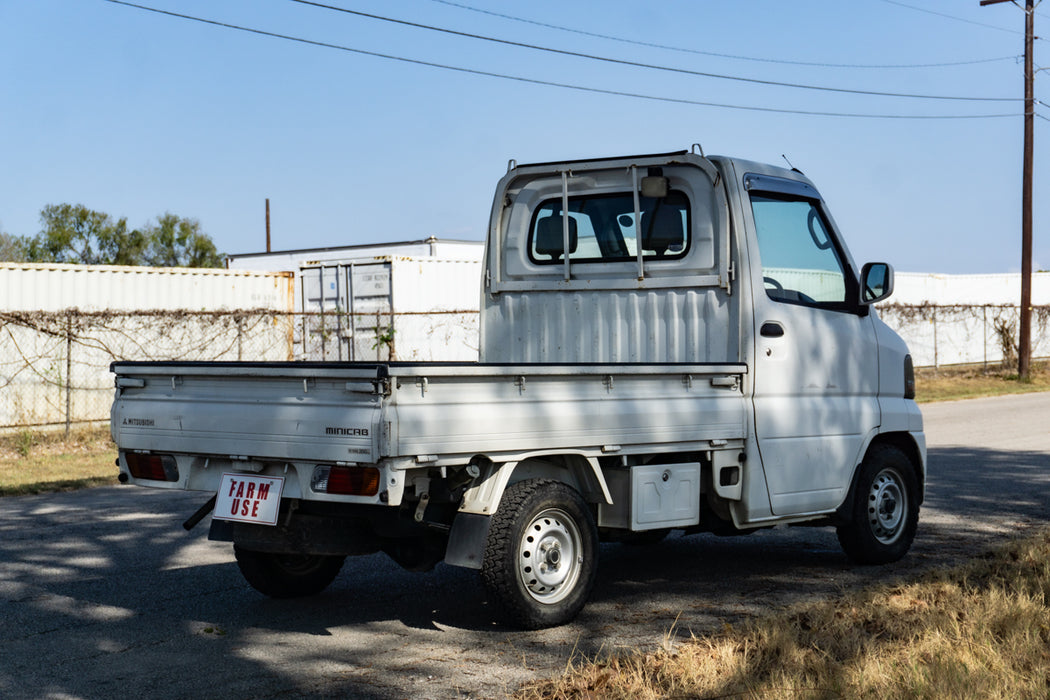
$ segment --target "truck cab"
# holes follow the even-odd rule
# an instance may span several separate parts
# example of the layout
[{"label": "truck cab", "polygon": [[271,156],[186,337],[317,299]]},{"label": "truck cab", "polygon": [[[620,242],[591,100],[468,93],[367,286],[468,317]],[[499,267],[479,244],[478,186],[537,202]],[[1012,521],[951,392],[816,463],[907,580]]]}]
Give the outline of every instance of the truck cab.
[{"label": "truck cab", "polygon": [[914,379],[906,344],[873,312],[873,304],[892,294],[893,269],[884,263],[856,266],[818,189],[801,172],[738,159],[683,152],[658,156],[513,167],[499,185],[490,227],[481,318],[482,362],[741,363],[748,367],[740,395],[747,400],[749,468],[743,474],[747,496],[733,505],[734,522],[741,527],[835,510],[847,497],[855,472],[874,442],[892,444],[920,466],[926,461],[921,415],[914,401]]}]

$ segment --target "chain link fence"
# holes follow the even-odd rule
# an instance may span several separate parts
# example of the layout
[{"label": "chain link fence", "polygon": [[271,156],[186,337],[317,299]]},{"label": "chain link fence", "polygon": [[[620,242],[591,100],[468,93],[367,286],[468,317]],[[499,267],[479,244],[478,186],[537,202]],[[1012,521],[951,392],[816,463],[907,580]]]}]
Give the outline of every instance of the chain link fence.
[{"label": "chain link fence", "polygon": [[253,360],[270,361],[291,359],[293,319],[287,314],[270,311],[193,312],[177,311],[137,312],[85,312],[72,310],[57,312],[0,312],[0,428],[70,425],[106,421],[113,396],[113,379],[108,367],[116,360]]},{"label": "chain link fence", "polygon": [[[953,365],[982,365],[986,368],[995,367],[1016,368],[1018,355],[1018,334],[1020,311],[1019,305],[940,305],[927,303],[918,305],[889,304],[880,306],[878,310],[880,317],[903,337],[908,344],[915,366],[936,368]],[[1050,318],[1050,306],[1033,306],[1032,311],[1031,338],[1032,358],[1050,358],[1050,334],[1047,329]]]},{"label": "chain link fence", "polygon": [[[345,313],[290,313],[267,310],[220,311],[88,312],[72,310],[57,312],[0,312],[0,429],[65,426],[108,421],[114,382],[108,365],[117,360],[234,361],[278,361],[301,360],[356,361],[477,359],[477,311],[457,311],[408,314],[371,313],[354,319]],[[879,307],[880,316],[908,341],[916,366],[933,367],[963,364],[1016,366],[1018,313],[1017,305],[890,305]],[[1034,307],[1032,329],[1033,357],[1050,357],[1050,306]]]},{"label": "chain link fence", "polygon": [[187,311],[83,312],[76,309],[57,312],[0,312],[0,430],[33,427],[64,427],[108,421],[114,391],[110,363],[117,361],[379,361],[396,360],[477,359],[477,312],[468,310],[395,315],[385,312],[353,315],[338,311],[302,313],[256,310],[201,312]]}]

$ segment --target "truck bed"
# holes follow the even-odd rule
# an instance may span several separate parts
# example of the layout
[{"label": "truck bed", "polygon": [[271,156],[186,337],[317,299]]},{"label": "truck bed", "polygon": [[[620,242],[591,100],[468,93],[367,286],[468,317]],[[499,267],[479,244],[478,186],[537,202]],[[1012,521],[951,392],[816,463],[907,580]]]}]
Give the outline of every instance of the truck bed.
[{"label": "truck bed", "polygon": [[205,476],[210,460],[231,460],[250,472],[284,462],[299,471],[300,497],[309,498],[309,474],[317,463],[383,464],[390,470],[463,464],[479,453],[501,462],[546,450],[571,451],[586,457],[706,449],[712,441],[743,439],[746,429],[745,404],[741,389],[744,364],[499,364],[453,363],[255,363],[117,362],[112,365],[117,387],[111,422],[114,439],[123,450],[180,454],[180,480],[174,483],[139,482],[148,485],[212,491],[218,478]]}]

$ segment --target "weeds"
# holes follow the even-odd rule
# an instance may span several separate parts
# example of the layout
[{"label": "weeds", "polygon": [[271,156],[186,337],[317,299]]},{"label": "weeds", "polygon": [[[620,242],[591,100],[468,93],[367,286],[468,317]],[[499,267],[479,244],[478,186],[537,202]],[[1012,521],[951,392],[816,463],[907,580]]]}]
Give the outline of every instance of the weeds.
[{"label": "weeds", "polygon": [[28,430],[23,430],[18,433],[14,441],[18,453],[24,458],[28,457],[35,442],[35,438],[32,432]]}]

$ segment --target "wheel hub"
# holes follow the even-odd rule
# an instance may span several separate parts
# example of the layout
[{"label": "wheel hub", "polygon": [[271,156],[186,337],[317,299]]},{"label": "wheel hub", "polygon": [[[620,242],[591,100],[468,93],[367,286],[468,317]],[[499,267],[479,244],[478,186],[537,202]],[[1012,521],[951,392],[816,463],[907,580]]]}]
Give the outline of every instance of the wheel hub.
[{"label": "wheel hub", "polygon": [[559,567],[561,560],[561,548],[560,543],[556,541],[542,543],[540,548],[544,560],[541,564],[541,569],[556,571]]},{"label": "wheel hub", "polygon": [[579,531],[571,519],[559,510],[553,509],[541,513],[534,518],[526,529],[519,547],[518,568],[520,578],[531,597],[541,602],[551,604],[558,602],[570,593],[579,576],[582,546]]},{"label": "wheel hub", "polygon": [[894,542],[901,534],[906,516],[906,504],[904,490],[900,476],[891,470],[885,470],[877,475],[873,481],[868,500],[868,517],[874,537],[886,545]]}]

